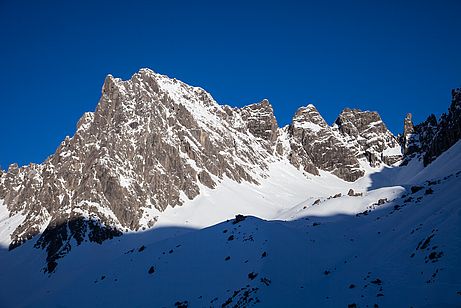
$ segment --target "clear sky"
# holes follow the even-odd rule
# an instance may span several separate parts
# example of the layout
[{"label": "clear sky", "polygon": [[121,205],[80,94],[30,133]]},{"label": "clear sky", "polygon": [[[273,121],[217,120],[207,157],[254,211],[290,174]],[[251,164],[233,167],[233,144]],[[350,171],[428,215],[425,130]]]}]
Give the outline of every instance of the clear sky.
[{"label": "clear sky", "polygon": [[95,110],[105,75],[109,74],[126,79],[143,66],[208,90],[219,103],[241,106],[268,98],[273,106],[280,125],[288,124],[297,107],[313,103],[330,124],[344,107],[351,107],[379,111],[389,128],[396,134],[402,130],[403,118],[407,112],[413,112],[415,122],[423,121],[431,112],[439,115],[449,107],[451,89],[461,85],[461,1],[257,1],[47,1],[16,1],[0,0],[0,164],[5,170],[10,163],[41,162],[54,152],[66,135],[73,135],[77,121],[84,112]]}]

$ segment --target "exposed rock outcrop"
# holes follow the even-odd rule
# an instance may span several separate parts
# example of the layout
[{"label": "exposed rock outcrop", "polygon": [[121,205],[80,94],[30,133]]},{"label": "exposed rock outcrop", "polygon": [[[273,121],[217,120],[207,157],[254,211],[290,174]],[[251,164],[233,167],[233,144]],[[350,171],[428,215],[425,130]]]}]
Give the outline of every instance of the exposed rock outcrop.
[{"label": "exposed rock outcrop", "polygon": [[247,123],[247,127],[250,133],[252,133],[256,137],[261,138],[272,143],[277,139],[278,133],[278,125],[274,113],[273,109],[268,100],[265,99],[259,103],[250,105],[242,108],[240,110],[243,120]]},{"label": "exposed rock outcrop", "polygon": [[410,118],[407,116],[404,122],[404,131],[409,132],[408,127],[412,127],[411,133],[407,133],[402,136],[402,145],[404,149],[405,156],[407,157],[411,156],[415,154],[426,152],[428,148],[432,142],[435,135],[438,129],[437,119],[432,113],[425,121],[417,125],[413,125]]},{"label": "exposed rock outcrop", "polygon": [[364,175],[364,171],[360,168],[360,164],[354,154],[340,138],[335,134],[333,130],[322,117],[313,105],[307,105],[309,106],[298,109],[289,128],[291,153],[289,155],[291,162],[296,166],[302,166],[304,170],[312,174],[317,175],[319,169],[327,171],[347,181],[354,181]]},{"label": "exposed rock outcrop", "polygon": [[433,140],[428,147],[423,159],[424,165],[428,165],[430,163],[441,154],[447,150],[459,140],[461,139],[461,88],[452,90],[452,101],[447,114],[443,113],[438,124],[438,128]]},{"label": "exposed rock outcrop", "polygon": [[404,130],[403,135],[400,136],[400,142],[402,146],[402,150],[404,155],[407,155],[409,152],[410,143],[411,135],[414,133],[415,129],[412,120],[412,114],[408,113],[405,118],[404,121]]},{"label": "exposed rock outcrop", "polygon": [[404,123],[404,133],[402,137],[401,143],[405,153],[406,158],[406,162],[414,156],[418,156],[422,157],[425,167],[441,154],[461,139],[461,89],[452,89],[452,101],[450,106],[448,112],[443,114],[438,121],[435,115],[431,114],[424,122],[414,126],[411,120],[411,115],[406,117]]},{"label": "exposed rock outcrop", "polygon": [[353,109],[345,108],[335,121],[336,127],[340,133],[345,137],[346,142],[357,158],[366,158],[372,168],[383,164],[391,165],[402,159],[401,149],[397,139],[388,129],[377,112],[369,111],[362,111],[358,109]]}]

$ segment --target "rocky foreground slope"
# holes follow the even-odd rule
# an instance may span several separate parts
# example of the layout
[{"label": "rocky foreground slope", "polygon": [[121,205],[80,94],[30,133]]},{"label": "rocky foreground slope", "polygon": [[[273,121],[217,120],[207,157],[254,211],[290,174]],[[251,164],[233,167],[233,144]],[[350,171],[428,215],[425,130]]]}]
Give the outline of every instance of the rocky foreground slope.
[{"label": "rocky foreground slope", "polygon": [[100,243],[129,231],[144,230],[153,227],[166,209],[178,207],[199,197],[204,191],[213,190],[224,181],[259,185],[270,176],[270,166],[275,163],[286,161],[309,177],[327,173],[350,183],[360,180],[368,170],[392,165],[405,157],[416,158],[422,156],[426,165],[460,139],[460,90],[453,91],[453,101],[448,113],[438,121],[432,118],[418,126],[410,125],[411,119],[406,120],[405,134],[399,139],[388,130],[378,113],[345,108],[333,125],[328,125],[314,106],[310,105],[297,110],[289,127],[279,128],[271,106],[267,100],[242,108],[218,105],[204,89],[191,86],[143,68],[129,80],[124,81],[109,75],[104,82],[101,98],[94,112],[85,113],[78,123],[75,135],[64,140],[55,152],[43,163],[20,167],[12,165],[0,175],[0,199],[7,217],[1,222],[9,227],[3,240],[10,250],[35,237],[34,247],[45,249],[47,253],[45,271],[54,272],[57,260],[85,241]]}]

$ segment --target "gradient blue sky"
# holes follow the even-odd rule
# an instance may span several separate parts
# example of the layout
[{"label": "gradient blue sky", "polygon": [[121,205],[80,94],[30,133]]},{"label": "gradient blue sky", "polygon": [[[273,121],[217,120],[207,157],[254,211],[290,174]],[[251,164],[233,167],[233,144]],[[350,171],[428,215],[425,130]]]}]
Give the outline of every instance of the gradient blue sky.
[{"label": "gradient blue sky", "polygon": [[327,121],[332,123],[341,110],[346,106],[379,111],[389,128],[396,134],[402,130],[403,118],[407,112],[412,112],[416,123],[422,121],[431,113],[438,115],[449,108],[451,88],[461,86],[461,1],[257,1],[60,1],[0,1],[0,100],[1,108],[0,131],[0,165],[5,169],[11,163],[41,162],[53,152],[66,135],[73,135],[77,121],[85,111],[94,111],[104,78],[107,73],[126,79],[143,66],[204,88],[219,102],[235,106],[241,106],[268,98],[273,105],[280,125],[288,124],[298,106],[314,103]]}]

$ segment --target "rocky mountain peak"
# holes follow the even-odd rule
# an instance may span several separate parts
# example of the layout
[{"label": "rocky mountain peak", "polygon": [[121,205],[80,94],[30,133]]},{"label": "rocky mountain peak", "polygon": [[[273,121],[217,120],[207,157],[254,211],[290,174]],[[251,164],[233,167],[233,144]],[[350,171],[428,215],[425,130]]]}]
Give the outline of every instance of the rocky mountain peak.
[{"label": "rocky mountain peak", "polygon": [[362,111],[359,109],[355,109],[345,108],[338,117],[335,122],[338,126],[341,132],[349,135],[358,136],[368,130],[372,129],[379,132],[386,132],[387,129],[378,113],[373,111]]},{"label": "rocky mountain peak", "polygon": [[406,117],[404,121],[404,133],[401,141],[406,157],[404,164],[415,156],[423,160],[425,167],[429,164],[442,153],[449,148],[461,138],[461,89],[452,89],[452,101],[447,113],[442,114],[439,121],[433,113],[422,123],[413,126],[411,122],[411,115]]},{"label": "rocky mountain peak", "polygon": [[328,127],[328,125],[315,106],[310,104],[305,107],[299,108],[292,119],[292,123],[295,128],[307,128],[313,131],[316,131]]},{"label": "rocky mountain peak", "polygon": [[402,137],[402,144],[405,155],[409,157],[415,154],[420,154],[426,152],[435,135],[438,128],[438,124],[435,115],[431,114],[426,120],[421,123],[417,125],[413,125],[409,120],[408,115],[404,121],[404,134]]},{"label": "rocky mountain peak", "polygon": [[452,89],[452,101],[447,113],[442,114],[438,123],[434,122],[435,118],[430,120],[430,124],[433,128],[436,124],[436,131],[433,138],[426,149],[423,161],[425,166],[429,164],[442,153],[448,149],[461,138],[461,88]]},{"label": "rocky mountain peak", "polygon": [[404,121],[404,136],[408,136],[410,134],[414,132],[414,126],[412,120],[412,114],[410,113],[408,113],[405,118]]},{"label": "rocky mountain peak", "polygon": [[278,132],[278,125],[274,113],[272,106],[267,99],[261,100],[261,102],[244,107],[240,110],[243,120],[247,123],[247,127],[250,133],[257,137],[268,141],[272,144],[277,138]]},{"label": "rocky mountain peak", "polygon": [[404,121],[404,126],[403,135],[400,136],[400,142],[402,146],[402,150],[404,154],[404,155],[408,155],[410,151],[410,142],[412,134],[415,132],[415,128],[412,119],[412,114],[408,113],[405,118]]},{"label": "rocky mountain peak", "polygon": [[[41,235],[36,246],[48,250],[47,271],[53,271],[57,259],[85,240],[98,243],[127,231],[149,228],[155,224],[160,213],[168,207],[175,207],[195,198],[205,189],[212,189],[225,179],[237,182],[248,182],[257,184],[268,175],[269,164],[286,159],[297,168],[313,175],[328,172],[346,181],[355,181],[365,174],[363,163],[378,166],[383,163],[392,164],[401,158],[400,147],[392,133],[387,129],[378,113],[356,109],[344,109],[332,126],[328,125],[315,106],[311,104],[297,110],[290,125],[279,129],[271,104],[266,100],[241,108],[220,105],[202,88],[191,86],[148,69],[141,69],[126,81],[109,75],[105,78],[100,99],[94,112],[87,112],[78,120],[76,133],[62,142],[54,153],[42,164],[21,167],[14,165],[0,175],[0,195],[10,214],[20,221],[11,234],[11,250],[36,235]],[[434,130],[432,136],[443,136],[459,130],[459,91],[454,91],[452,106],[448,115],[441,118],[443,130]],[[448,145],[437,143],[428,152],[435,153]],[[413,136],[421,136],[419,126],[415,126]],[[430,118],[427,125],[438,126],[437,121]]]},{"label": "rocky mountain peak", "polygon": [[345,108],[335,121],[336,127],[341,135],[345,137],[347,144],[352,145],[356,158],[366,158],[371,167],[376,167],[383,163],[390,165],[402,159],[402,153],[397,138],[388,130],[381,117],[376,111],[364,111],[357,109],[353,109]]},{"label": "rocky mountain peak", "polygon": [[354,181],[363,175],[365,171],[361,170],[359,162],[353,153],[322,117],[316,107],[311,104],[298,109],[293,118],[292,123],[289,128],[290,142],[290,152],[288,156],[291,163],[297,167],[302,167],[305,171],[315,175],[319,174],[319,169],[327,171],[347,181]]},{"label": "rocky mountain peak", "polygon": [[[198,195],[202,187],[214,188],[225,177],[238,182],[247,181],[255,183],[266,174],[268,161],[275,160],[269,142],[276,139],[277,125],[271,106],[266,102],[247,108],[246,112],[229,109],[218,105],[209,94],[200,88],[191,86],[143,68],[126,81],[108,75],[103,84],[101,97],[94,113],[84,113],[77,125],[77,130],[74,136],[63,141],[54,154],[39,166],[13,167],[0,180],[0,195],[12,215],[21,215],[25,221],[11,233],[11,249],[36,235],[42,233],[36,245],[48,251],[48,271],[52,271],[57,258],[63,255],[57,252],[70,251],[74,239],[78,245],[85,238],[97,242],[119,235],[121,231],[136,230],[153,226],[158,213],[169,207],[178,206]],[[248,134],[245,125],[255,136]]]}]

